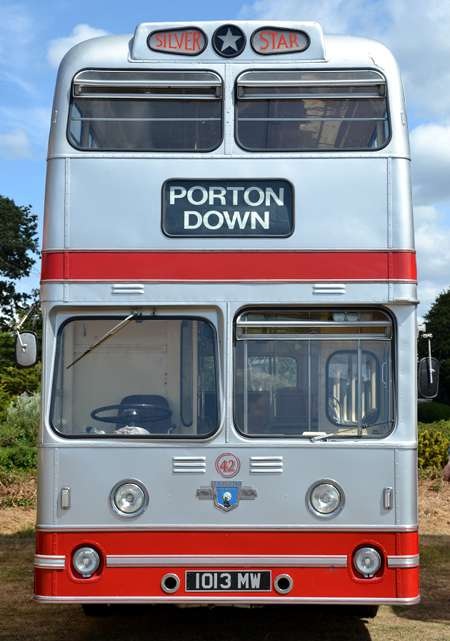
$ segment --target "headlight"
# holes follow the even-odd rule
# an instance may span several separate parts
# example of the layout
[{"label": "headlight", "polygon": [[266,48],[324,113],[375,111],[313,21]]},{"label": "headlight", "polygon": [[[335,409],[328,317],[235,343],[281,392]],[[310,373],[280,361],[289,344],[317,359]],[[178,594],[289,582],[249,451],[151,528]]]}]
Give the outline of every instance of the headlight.
[{"label": "headlight", "polygon": [[353,559],[354,566],[358,573],[367,578],[371,578],[380,570],[382,562],[381,555],[375,548],[369,547],[361,547],[355,553]]},{"label": "headlight", "polygon": [[309,490],[307,499],[308,505],[317,515],[324,516],[335,516],[337,512],[341,510],[344,504],[344,494],[342,490],[335,482],[329,481],[320,481],[312,486]]},{"label": "headlight", "polygon": [[84,578],[89,578],[98,570],[100,563],[100,557],[98,553],[94,548],[88,547],[81,547],[74,552],[72,562],[73,560],[73,566],[76,572]]},{"label": "headlight", "polygon": [[112,491],[111,496],[112,507],[122,516],[126,516],[133,517],[138,515],[144,511],[148,504],[148,494],[144,486],[140,482],[134,481],[122,481],[115,486]]}]

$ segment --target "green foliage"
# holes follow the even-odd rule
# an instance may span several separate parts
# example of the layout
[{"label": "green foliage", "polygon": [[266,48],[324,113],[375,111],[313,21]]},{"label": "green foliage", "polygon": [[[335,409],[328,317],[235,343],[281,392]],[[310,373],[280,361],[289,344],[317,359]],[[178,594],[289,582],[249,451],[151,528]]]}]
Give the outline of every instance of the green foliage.
[{"label": "green foliage", "polygon": [[0,385],[0,425],[2,424],[6,417],[6,415],[7,409],[11,400],[9,396],[5,390],[3,388],[1,382]]},{"label": "green foliage", "polygon": [[11,398],[23,394],[33,394],[39,389],[41,372],[40,362],[34,366],[29,368],[20,368],[13,366],[7,366],[1,370],[2,379],[0,385],[1,389]]},{"label": "green foliage", "polygon": [[432,425],[419,426],[418,451],[418,466],[420,472],[435,470],[442,470],[448,460],[448,450],[450,443],[450,423],[443,421],[444,425],[440,425],[440,423],[436,423]]},{"label": "green foliage", "polygon": [[40,416],[40,404],[39,393],[30,396],[23,394],[19,396],[8,406],[5,419],[0,426],[0,468],[7,471],[14,470],[30,470],[35,468],[37,456],[36,442]]},{"label": "green foliage", "polygon": [[437,421],[446,420],[450,420],[450,405],[434,401],[435,402],[422,402],[418,404],[418,418],[419,422],[426,423],[433,423]]},{"label": "green foliage", "polygon": [[[439,400],[450,403],[450,288],[439,295],[427,314],[425,316],[427,331],[433,334],[432,345],[433,354],[440,362],[440,381]],[[422,338],[419,342],[419,353],[422,357],[427,355],[427,341]]]},{"label": "green foliage", "polygon": [[0,468],[7,471],[22,470],[34,470],[37,464],[37,451],[35,446],[30,446],[26,444],[21,444],[13,446],[5,447],[0,447]]},{"label": "green foliage", "polygon": [[31,212],[31,206],[19,206],[11,199],[0,195],[0,307],[2,311],[0,318],[0,324],[6,325],[12,321],[17,306],[23,305],[30,299],[30,295],[16,291],[16,281],[29,275],[35,261],[34,254],[38,251],[37,228],[37,216]]}]

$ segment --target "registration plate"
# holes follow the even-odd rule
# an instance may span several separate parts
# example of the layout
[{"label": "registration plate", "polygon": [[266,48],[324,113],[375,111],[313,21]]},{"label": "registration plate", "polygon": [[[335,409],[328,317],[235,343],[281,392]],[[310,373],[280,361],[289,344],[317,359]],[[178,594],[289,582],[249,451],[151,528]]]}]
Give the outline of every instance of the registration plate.
[{"label": "registration plate", "polygon": [[269,592],[271,589],[271,571],[257,571],[187,571],[185,579],[186,591],[199,592],[205,591],[212,592]]}]

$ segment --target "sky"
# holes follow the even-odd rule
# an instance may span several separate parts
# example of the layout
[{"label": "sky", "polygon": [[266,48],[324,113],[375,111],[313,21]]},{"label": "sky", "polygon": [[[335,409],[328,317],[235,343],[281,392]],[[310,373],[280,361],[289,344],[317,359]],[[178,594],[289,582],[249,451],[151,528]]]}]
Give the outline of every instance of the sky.
[{"label": "sky", "polygon": [[[125,2],[114,0],[21,0],[0,0],[0,194],[14,199],[17,204],[30,204],[42,223],[46,150],[52,99],[57,67],[64,53],[79,41],[107,33],[117,34],[131,33],[140,21],[229,19],[280,19],[317,20],[327,34],[348,34],[370,37],[381,41],[391,49],[399,62],[405,87],[411,140],[414,209],[419,272],[419,313],[423,315],[439,293],[450,285],[450,0],[230,0],[225,3],[202,0],[172,0],[164,2],[136,0]],[[40,268],[36,265],[30,278],[22,280],[22,288],[26,290],[38,284]]]}]

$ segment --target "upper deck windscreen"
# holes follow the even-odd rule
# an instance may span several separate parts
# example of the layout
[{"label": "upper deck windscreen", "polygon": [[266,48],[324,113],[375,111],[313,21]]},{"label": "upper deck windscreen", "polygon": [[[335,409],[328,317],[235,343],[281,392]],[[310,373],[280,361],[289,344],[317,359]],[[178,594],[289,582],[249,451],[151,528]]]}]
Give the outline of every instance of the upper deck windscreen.
[{"label": "upper deck windscreen", "polygon": [[[303,71],[282,69],[266,71],[247,70],[238,76],[235,87],[235,136],[237,144],[248,152],[276,151],[280,152],[305,151],[378,150],[386,145],[390,136],[385,78],[375,70]],[[223,82],[218,74],[208,71],[158,71],[150,70],[128,71],[121,70],[111,71],[87,70],[77,74],[73,81],[68,133],[71,144],[81,150],[136,151],[211,152],[220,145],[223,137]]]}]

